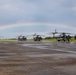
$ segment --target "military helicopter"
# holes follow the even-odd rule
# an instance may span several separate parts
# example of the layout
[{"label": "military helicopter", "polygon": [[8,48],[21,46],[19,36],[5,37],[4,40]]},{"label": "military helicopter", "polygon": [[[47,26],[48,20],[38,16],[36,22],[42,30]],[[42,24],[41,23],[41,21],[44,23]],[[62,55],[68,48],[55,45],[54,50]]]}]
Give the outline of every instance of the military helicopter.
[{"label": "military helicopter", "polygon": [[[52,32],[49,34],[53,34],[53,38],[56,38],[57,41],[70,41],[71,37],[70,36],[71,33],[61,32],[57,32],[56,28],[55,31],[56,32]],[[57,34],[58,36],[54,36]],[[59,35],[59,34],[60,34],[61,35]]]},{"label": "military helicopter", "polygon": [[54,39],[55,35],[56,34],[58,33],[56,29],[55,28],[55,32],[52,32],[53,36]]},{"label": "military helicopter", "polygon": [[62,33],[56,33],[61,35],[57,36],[56,35],[56,40],[59,41],[65,41],[63,42],[68,41],[69,42],[71,38],[70,34],[72,33],[60,32]]},{"label": "military helicopter", "polygon": [[20,35],[19,37],[18,35],[18,41],[26,41],[27,40],[26,36],[24,36]]},{"label": "military helicopter", "polygon": [[41,38],[42,35],[37,35],[36,33],[31,36],[33,36],[33,40],[36,41],[41,41],[42,40],[42,36]]},{"label": "military helicopter", "polygon": [[56,36],[54,35],[58,33],[56,28],[54,32],[47,33],[50,35],[53,35],[53,38]]}]

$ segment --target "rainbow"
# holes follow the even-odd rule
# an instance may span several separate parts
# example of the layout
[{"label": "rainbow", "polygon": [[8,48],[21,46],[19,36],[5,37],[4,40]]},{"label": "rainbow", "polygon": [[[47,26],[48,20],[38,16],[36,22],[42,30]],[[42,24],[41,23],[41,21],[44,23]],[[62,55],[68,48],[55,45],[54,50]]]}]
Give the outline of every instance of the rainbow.
[{"label": "rainbow", "polygon": [[67,28],[71,29],[69,28],[74,29],[76,29],[76,26],[69,25],[61,24],[49,23],[38,23],[32,22],[30,23],[18,23],[5,25],[0,25],[0,29],[4,29],[9,28],[21,26],[29,26],[33,25],[34,26],[42,25],[45,26],[43,25],[49,26],[53,26],[60,27]]}]

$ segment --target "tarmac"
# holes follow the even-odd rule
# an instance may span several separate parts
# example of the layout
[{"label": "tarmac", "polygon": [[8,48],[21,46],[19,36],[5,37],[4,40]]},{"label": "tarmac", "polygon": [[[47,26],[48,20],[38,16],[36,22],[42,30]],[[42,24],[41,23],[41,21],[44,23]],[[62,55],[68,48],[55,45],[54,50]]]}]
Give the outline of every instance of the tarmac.
[{"label": "tarmac", "polygon": [[10,42],[4,41],[6,42],[0,42],[0,75],[76,75],[76,42],[30,42],[22,41]]}]

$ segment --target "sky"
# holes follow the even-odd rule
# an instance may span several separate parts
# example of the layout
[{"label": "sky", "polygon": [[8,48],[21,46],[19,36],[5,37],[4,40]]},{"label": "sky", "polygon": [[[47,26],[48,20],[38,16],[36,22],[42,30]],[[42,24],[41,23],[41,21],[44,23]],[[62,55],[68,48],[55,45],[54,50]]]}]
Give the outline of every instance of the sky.
[{"label": "sky", "polygon": [[[55,31],[53,30],[57,29],[59,31],[63,31],[75,33],[76,31],[75,27],[76,29],[76,0],[0,0],[0,35],[3,36],[16,36],[21,34],[25,35],[23,34],[29,34],[27,33],[31,34],[36,32],[40,33],[44,34],[43,33]],[[27,25],[27,23],[30,23],[30,25]],[[46,23],[46,25],[42,25],[44,24]],[[6,28],[2,28],[2,26],[4,27]],[[50,26],[48,24],[49,22]],[[38,24],[40,25],[35,25]],[[18,25],[19,23],[19,27]],[[25,25],[22,25],[23,24]],[[53,24],[55,25],[52,25]],[[9,27],[10,26],[12,27]]]}]

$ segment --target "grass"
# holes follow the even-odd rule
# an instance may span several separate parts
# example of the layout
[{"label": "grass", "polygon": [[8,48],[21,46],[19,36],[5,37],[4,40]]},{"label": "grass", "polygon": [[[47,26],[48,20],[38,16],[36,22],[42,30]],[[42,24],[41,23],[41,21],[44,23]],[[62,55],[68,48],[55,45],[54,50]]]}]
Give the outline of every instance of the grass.
[{"label": "grass", "polygon": [[[55,42],[58,41],[54,38],[48,39],[44,39],[44,38],[40,41],[45,42]],[[15,38],[8,38],[6,39],[0,39],[0,41],[19,41]],[[76,41],[73,36],[71,39],[71,42],[76,42]],[[35,40],[31,39],[26,40],[29,42],[33,42]]]}]

